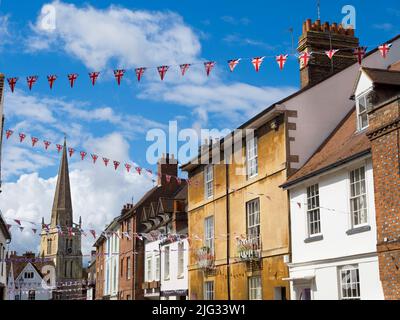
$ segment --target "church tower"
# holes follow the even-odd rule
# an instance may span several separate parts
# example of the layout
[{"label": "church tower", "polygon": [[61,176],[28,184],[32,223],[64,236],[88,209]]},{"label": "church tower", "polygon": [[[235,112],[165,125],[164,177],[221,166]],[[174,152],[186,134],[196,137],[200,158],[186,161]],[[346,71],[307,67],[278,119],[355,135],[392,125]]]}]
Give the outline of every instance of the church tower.
[{"label": "church tower", "polygon": [[[45,224],[43,219],[43,225],[41,234],[40,253],[40,257],[51,259],[55,266],[55,273],[57,286],[60,290],[66,288],[59,285],[71,282],[81,281],[83,276],[82,269],[81,234],[81,218],[78,225],[73,222],[73,215],[70,186],[67,152],[66,140],[65,139],[61,160],[52,210],[50,224]],[[64,299],[68,298],[64,293],[60,295]]]}]

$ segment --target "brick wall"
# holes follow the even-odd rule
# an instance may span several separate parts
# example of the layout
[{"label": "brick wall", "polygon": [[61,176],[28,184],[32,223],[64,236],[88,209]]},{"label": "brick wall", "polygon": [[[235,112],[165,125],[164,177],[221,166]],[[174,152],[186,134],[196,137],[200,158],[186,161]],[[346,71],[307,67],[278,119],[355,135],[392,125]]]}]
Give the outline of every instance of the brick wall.
[{"label": "brick wall", "polygon": [[400,300],[400,184],[400,152],[399,148],[400,144],[400,96],[370,111],[370,126],[368,134],[372,144],[372,152],[374,172],[375,198],[378,240],[377,248],[378,252],[380,269],[380,275],[386,300]]}]

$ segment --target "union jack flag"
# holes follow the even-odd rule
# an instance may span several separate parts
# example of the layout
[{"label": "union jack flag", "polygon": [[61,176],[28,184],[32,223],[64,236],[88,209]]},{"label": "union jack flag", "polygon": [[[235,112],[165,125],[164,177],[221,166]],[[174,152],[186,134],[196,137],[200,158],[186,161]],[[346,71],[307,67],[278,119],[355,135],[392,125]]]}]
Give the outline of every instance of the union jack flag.
[{"label": "union jack flag", "polygon": [[21,133],[19,134],[20,140],[21,144],[22,143],[26,137],[27,136],[23,133]]},{"label": "union jack flag", "polygon": [[231,72],[235,71],[234,70],[241,60],[242,59],[231,59],[233,60],[229,60],[228,63],[229,67]]},{"label": "union jack flag", "polygon": [[362,59],[363,60],[365,56],[367,51],[367,47],[359,47],[354,50],[354,54],[357,58],[358,62],[361,66],[362,63]]},{"label": "union jack flag", "polygon": [[382,57],[386,59],[389,53],[392,46],[392,45],[393,44],[389,43],[387,44],[386,44],[379,46],[379,50],[381,53]]},{"label": "union jack flag", "polygon": [[56,81],[57,77],[56,75],[49,75],[48,74],[47,79],[49,83],[50,89],[54,88],[53,87],[54,82]]},{"label": "union jack flag", "polygon": [[252,63],[257,73],[258,72],[259,72],[261,66],[265,58],[266,57],[257,57],[252,59]]},{"label": "union jack flag", "polygon": [[94,86],[99,76],[100,72],[93,72],[89,73],[89,76],[92,82],[93,87]]},{"label": "union jack flag", "polygon": [[9,85],[12,92],[14,92],[15,87],[18,80],[19,79],[15,77],[13,78],[8,78],[7,80]]},{"label": "union jack flag", "polygon": [[213,62],[211,61],[209,62],[205,62],[204,64],[206,71],[207,76],[209,76],[216,63],[217,62]]},{"label": "union jack flag", "polygon": [[113,162],[115,170],[117,170],[120,164],[120,162],[116,161]]},{"label": "union jack flag", "polygon": [[282,54],[278,56],[277,55],[276,60],[279,66],[280,70],[284,70],[283,69],[287,61],[288,57],[288,55],[282,55]]},{"label": "union jack flag", "polygon": [[137,77],[139,83],[146,69],[145,67],[143,67],[135,69],[135,70]]},{"label": "union jack flag", "polygon": [[333,50],[329,50],[325,52],[327,56],[328,56],[330,60],[332,60],[334,56],[338,51],[339,53],[339,50],[335,49],[331,49]]},{"label": "union jack flag", "polygon": [[6,133],[6,139],[9,139],[13,133],[13,131],[11,130],[7,130]]},{"label": "union jack flag", "polygon": [[81,151],[80,153],[81,157],[81,160],[84,160],[87,154],[85,151]]},{"label": "union jack flag", "polygon": [[125,164],[125,168],[126,168],[128,173],[129,173],[132,167],[130,164]]},{"label": "union jack flag", "polygon": [[27,79],[28,86],[29,90],[31,90],[33,86],[37,81],[38,80],[38,76],[28,76]]},{"label": "union jack flag", "polygon": [[305,67],[308,66],[309,63],[311,59],[312,53],[306,52],[304,52],[300,54],[299,58],[301,67]]},{"label": "union jack flag", "polygon": [[118,84],[119,86],[121,83],[121,81],[125,73],[125,70],[121,69],[119,70],[114,70],[114,74]]},{"label": "union jack flag", "polygon": [[108,166],[108,164],[110,160],[107,158],[103,158],[103,163],[104,161],[105,166]]},{"label": "union jack flag", "polygon": [[91,154],[92,160],[93,158],[93,163],[95,164],[98,158],[98,156],[94,154]]},{"label": "union jack flag", "polygon": [[47,141],[45,141],[43,142],[45,146],[45,150],[49,150],[48,149],[51,144],[51,142]]},{"label": "union jack flag", "polygon": [[69,155],[71,158],[74,153],[76,151],[72,148],[68,148]]},{"label": "union jack flag", "polygon": [[63,146],[59,144],[56,145],[56,147],[59,154],[63,148]]},{"label": "union jack flag", "polygon": [[181,64],[180,67],[182,75],[183,76],[184,76],[186,72],[189,68],[191,65],[192,64]]},{"label": "union jack flag", "polygon": [[78,74],[69,74],[68,77],[68,79],[70,83],[71,88],[73,88],[74,84],[78,77]]},{"label": "union jack flag", "polygon": [[35,137],[31,137],[32,144],[32,148],[33,147],[36,145],[39,140],[39,139]]},{"label": "union jack flag", "polygon": [[157,67],[158,72],[162,81],[163,81],[166,74],[169,68],[169,66],[161,66]]}]

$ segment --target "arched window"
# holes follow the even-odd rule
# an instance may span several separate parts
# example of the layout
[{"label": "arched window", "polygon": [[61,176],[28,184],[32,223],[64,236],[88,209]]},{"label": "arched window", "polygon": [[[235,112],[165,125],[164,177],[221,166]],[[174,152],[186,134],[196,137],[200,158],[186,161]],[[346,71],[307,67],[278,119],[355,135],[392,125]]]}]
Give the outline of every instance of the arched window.
[{"label": "arched window", "polygon": [[64,272],[64,276],[67,277],[67,272],[68,264],[66,260],[65,262],[65,264],[64,269],[65,267]]},{"label": "arched window", "polygon": [[52,252],[52,239],[47,239],[47,254],[51,254]]}]

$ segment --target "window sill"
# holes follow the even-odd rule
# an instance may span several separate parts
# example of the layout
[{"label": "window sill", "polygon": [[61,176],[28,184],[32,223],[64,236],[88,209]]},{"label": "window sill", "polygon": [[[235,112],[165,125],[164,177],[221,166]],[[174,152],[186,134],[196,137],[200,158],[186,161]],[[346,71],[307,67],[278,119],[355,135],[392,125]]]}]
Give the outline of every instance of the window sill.
[{"label": "window sill", "polygon": [[306,244],[318,242],[324,240],[324,239],[323,235],[319,235],[321,236],[313,236],[304,240],[304,244],[305,242]]},{"label": "window sill", "polygon": [[176,278],[179,280],[180,280],[184,279],[184,275],[180,275]]},{"label": "window sill", "polygon": [[347,231],[346,234],[349,236],[354,235],[371,231],[371,226],[364,226],[360,227],[357,227]]}]

